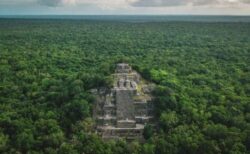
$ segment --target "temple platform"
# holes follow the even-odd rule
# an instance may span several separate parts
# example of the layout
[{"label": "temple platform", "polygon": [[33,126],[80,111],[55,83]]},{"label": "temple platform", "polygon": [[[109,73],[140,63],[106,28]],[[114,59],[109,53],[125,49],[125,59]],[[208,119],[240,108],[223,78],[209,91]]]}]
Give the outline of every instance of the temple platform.
[{"label": "temple platform", "polygon": [[116,73],[113,75],[114,79],[113,87],[110,89],[103,88],[100,90],[95,90],[94,92],[98,101],[95,104],[93,115],[96,120],[96,129],[99,135],[104,139],[116,139],[123,138],[127,140],[143,140],[143,134],[144,126],[149,123],[153,122],[153,110],[152,97],[149,92],[150,88],[147,88],[147,85],[138,73],[132,69],[129,65],[124,63],[119,63],[121,64],[117,64]]}]

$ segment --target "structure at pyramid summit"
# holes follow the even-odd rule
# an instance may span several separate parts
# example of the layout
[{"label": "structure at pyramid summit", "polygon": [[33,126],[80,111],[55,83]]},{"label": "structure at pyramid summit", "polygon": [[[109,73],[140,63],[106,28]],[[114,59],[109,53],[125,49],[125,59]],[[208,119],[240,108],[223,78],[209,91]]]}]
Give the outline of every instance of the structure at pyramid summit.
[{"label": "structure at pyramid summit", "polygon": [[96,101],[94,109],[93,116],[96,121],[96,129],[99,134],[105,139],[113,139],[124,138],[128,140],[139,139],[143,139],[143,133],[144,127],[147,123],[151,123],[153,118],[153,107],[152,98],[150,94],[153,88],[152,84],[149,83],[143,79],[141,77],[138,73],[131,68],[128,64],[124,63],[119,63],[116,67],[115,74],[113,74],[113,79],[114,83],[112,89],[102,88],[96,90]]}]

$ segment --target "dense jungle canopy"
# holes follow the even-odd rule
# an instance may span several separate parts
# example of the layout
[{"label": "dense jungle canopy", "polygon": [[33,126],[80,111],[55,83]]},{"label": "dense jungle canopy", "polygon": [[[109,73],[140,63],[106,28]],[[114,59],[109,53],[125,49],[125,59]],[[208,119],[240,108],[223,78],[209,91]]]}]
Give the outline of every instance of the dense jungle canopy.
[{"label": "dense jungle canopy", "polygon": [[[0,153],[52,153],[119,154],[205,154],[212,154],[216,153],[231,154],[250,153],[250,22],[231,22],[153,21],[135,22],[110,20],[30,19],[0,19]],[[136,70],[141,73],[142,77],[156,84],[156,88],[153,93],[155,98],[156,116],[158,123],[157,129],[147,126],[144,133],[146,140],[144,144],[134,141],[128,143],[124,140],[104,142],[95,132],[93,128],[94,122],[91,115],[94,99],[89,89],[105,86],[110,86],[112,80],[110,76],[113,72],[116,63],[121,61],[129,63]]]}]

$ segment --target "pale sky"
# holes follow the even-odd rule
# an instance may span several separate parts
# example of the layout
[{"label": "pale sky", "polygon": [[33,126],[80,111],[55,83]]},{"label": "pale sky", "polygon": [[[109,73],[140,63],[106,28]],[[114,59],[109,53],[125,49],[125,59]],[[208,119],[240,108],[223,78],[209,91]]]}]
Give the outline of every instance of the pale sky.
[{"label": "pale sky", "polygon": [[181,15],[243,15],[250,15],[250,0],[0,0],[0,15],[66,15],[110,15],[143,14],[152,14]]}]

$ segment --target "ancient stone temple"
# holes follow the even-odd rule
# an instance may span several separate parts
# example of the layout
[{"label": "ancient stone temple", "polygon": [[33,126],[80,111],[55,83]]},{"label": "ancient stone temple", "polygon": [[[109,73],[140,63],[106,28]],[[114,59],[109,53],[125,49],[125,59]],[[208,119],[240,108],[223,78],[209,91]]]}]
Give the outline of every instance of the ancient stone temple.
[{"label": "ancient stone temple", "polygon": [[114,79],[114,84],[112,89],[101,88],[96,91],[97,101],[95,105],[93,115],[96,120],[97,125],[96,126],[97,132],[105,139],[116,139],[121,137],[128,140],[139,139],[143,139],[142,135],[144,127],[146,123],[150,123],[152,119],[153,106],[150,93],[152,87],[144,80],[140,76],[137,72],[132,70],[132,69],[128,64],[124,63],[117,64],[115,75],[113,75]]}]

